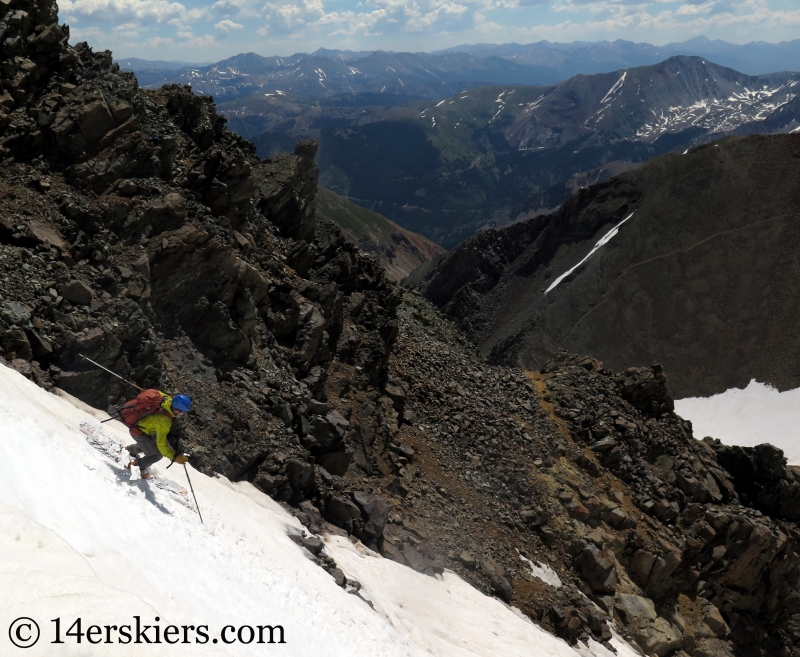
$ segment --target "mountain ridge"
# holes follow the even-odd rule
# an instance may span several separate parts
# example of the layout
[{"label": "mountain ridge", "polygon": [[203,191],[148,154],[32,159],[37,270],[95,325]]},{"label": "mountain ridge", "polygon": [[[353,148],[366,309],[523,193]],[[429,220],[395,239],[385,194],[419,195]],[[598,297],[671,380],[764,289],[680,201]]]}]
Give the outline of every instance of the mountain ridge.
[{"label": "mountain ridge", "polygon": [[[543,41],[527,44],[466,44],[429,52],[403,53],[376,50],[362,51],[349,51],[320,48],[312,53],[297,53],[285,57],[256,55],[260,58],[296,62],[305,57],[345,61],[357,61],[377,55],[384,56],[410,55],[430,58],[433,63],[442,54],[465,54],[482,58],[494,56],[531,67],[542,76],[537,83],[557,82],[580,73],[589,74],[656,63],[674,55],[692,55],[708,57],[720,64],[754,75],[761,75],[774,71],[796,69],[800,47],[800,39],[777,43],[755,42],[738,45],[719,40],[711,40],[701,36],[682,42],[674,42],[660,46],[623,40],[591,42],[554,43]],[[144,87],[167,82],[177,82],[178,78],[170,78],[174,63],[170,62],[157,73],[146,73],[141,82]],[[130,58],[119,61],[127,64],[128,70],[141,71],[156,70],[160,67],[141,59]],[[210,67],[215,65],[186,64],[187,71],[203,66]],[[504,81],[496,79],[484,79],[487,84]],[[241,56],[237,55],[215,63],[219,64]],[[554,79],[548,70],[559,72]],[[516,79],[517,84],[525,83],[524,79]],[[464,80],[474,79],[467,75]]]},{"label": "mountain ridge", "polygon": [[[544,215],[505,229],[483,233],[411,276],[410,283],[420,285],[425,295],[468,328],[483,350],[495,360],[527,367],[541,367],[557,348],[596,353],[611,364],[661,362],[679,396],[704,396],[747,385],[752,377],[783,390],[800,386],[794,365],[800,357],[789,337],[795,303],[785,303],[785,292],[793,288],[791,246],[797,243],[797,183],[800,172],[800,134],[768,137],[729,138],[697,148],[684,155],[666,155],[573,195],[555,215]],[[608,243],[576,270],[571,270],[611,228],[632,214],[631,218]],[[741,233],[758,244],[751,251],[738,237]],[[553,283],[566,272],[572,272],[552,290]],[[706,373],[713,362],[714,376]]]}]

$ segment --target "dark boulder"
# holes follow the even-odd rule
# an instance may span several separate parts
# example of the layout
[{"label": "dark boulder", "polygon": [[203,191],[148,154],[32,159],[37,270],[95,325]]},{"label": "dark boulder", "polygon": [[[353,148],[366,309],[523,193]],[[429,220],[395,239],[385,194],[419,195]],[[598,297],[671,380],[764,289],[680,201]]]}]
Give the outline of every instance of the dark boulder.
[{"label": "dark boulder", "polygon": [[511,583],[505,577],[495,573],[490,578],[490,585],[493,592],[496,595],[504,601],[510,603],[513,597],[514,592]]},{"label": "dark boulder", "polygon": [[2,336],[2,346],[7,357],[11,359],[18,358],[27,360],[31,359],[33,355],[31,345],[25,332],[22,329],[14,328],[6,331]]},{"label": "dark boulder", "polygon": [[609,549],[600,549],[592,543],[584,543],[583,547],[577,546],[578,553],[574,560],[575,565],[586,579],[593,591],[599,593],[613,593],[618,581],[615,569],[616,559],[614,553]]},{"label": "dark boulder", "polygon": [[361,512],[357,505],[347,498],[341,495],[337,495],[330,499],[326,505],[326,513],[334,519],[341,522],[347,523],[359,517]]},{"label": "dark boulder", "polygon": [[772,517],[796,521],[800,519],[800,473],[795,474],[795,470],[787,466],[782,450],[768,444],[763,444],[753,447],[729,446],[713,440],[708,441],[714,449],[719,463],[730,475],[737,493],[744,503],[752,505],[764,513]]},{"label": "dark boulder", "polygon": [[318,455],[317,460],[320,465],[332,475],[341,477],[345,474],[352,461],[355,451],[353,447],[345,443],[340,443],[337,448],[331,451]]},{"label": "dark boulder", "polygon": [[91,288],[81,281],[73,280],[67,284],[63,285],[60,290],[61,295],[70,302],[82,305],[90,305],[92,301],[93,295]]},{"label": "dark boulder", "polygon": [[9,300],[4,302],[0,309],[0,318],[9,325],[15,325],[22,326],[29,322],[32,316],[32,312],[31,308],[24,304],[13,300]]},{"label": "dark boulder", "polygon": [[657,364],[650,367],[634,368],[628,368],[616,379],[619,387],[621,396],[644,413],[657,415],[663,412],[670,412],[674,410],[674,401],[667,389],[666,380],[661,365]]},{"label": "dark boulder", "polygon": [[314,472],[314,467],[306,461],[296,458],[288,461],[286,471],[286,475],[290,483],[295,487],[302,490],[308,489],[313,482]]},{"label": "dark boulder", "polygon": [[356,531],[357,535],[361,535],[368,540],[373,540],[381,536],[388,521],[390,508],[387,502],[382,497],[376,496],[371,496],[357,491],[352,497],[361,510],[362,519],[358,524]]}]

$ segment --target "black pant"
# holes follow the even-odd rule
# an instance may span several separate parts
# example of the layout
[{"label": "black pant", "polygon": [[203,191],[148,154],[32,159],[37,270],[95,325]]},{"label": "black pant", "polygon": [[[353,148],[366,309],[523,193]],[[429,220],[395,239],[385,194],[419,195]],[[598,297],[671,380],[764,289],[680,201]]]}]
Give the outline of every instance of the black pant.
[{"label": "black pant", "polygon": [[137,463],[140,469],[144,470],[160,460],[163,456],[158,449],[155,437],[145,434],[140,436],[133,436],[140,451],[144,453],[144,457],[133,456],[137,457]]}]

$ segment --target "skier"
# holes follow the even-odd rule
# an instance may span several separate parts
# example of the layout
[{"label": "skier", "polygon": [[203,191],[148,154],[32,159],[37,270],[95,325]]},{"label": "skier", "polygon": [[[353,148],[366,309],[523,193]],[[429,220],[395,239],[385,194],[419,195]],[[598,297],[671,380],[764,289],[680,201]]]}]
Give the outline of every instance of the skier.
[{"label": "skier", "polygon": [[[141,476],[146,479],[150,478],[149,467],[164,457],[180,464],[185,464],[190,456],[186,454],[177,454],[167,439],[174,418],[182,416],[191,409],[191,399],[186,394],[178,394],[173,397],[152,388],[142,392],[134,399],[120,407],[118,411],[121,419],[129,428],[136,445],[129,446],[128,450],[135,458],[130,465],[138,465],[141,471]],[[141,451],[144,456],[136,457]]]}]

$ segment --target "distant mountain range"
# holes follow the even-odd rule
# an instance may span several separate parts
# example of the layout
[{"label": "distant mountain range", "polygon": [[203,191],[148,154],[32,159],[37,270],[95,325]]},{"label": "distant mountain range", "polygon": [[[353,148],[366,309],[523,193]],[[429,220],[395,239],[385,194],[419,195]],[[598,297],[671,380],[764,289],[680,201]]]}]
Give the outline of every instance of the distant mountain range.
[{"label": "distant mountain range", "polygon": [[514,43],[498,45],[487,44],[465,45],[448,49],[449,52],[461,52],[475,55],[496,56],[532,66],[544,66],[565,72],[565,78],[580,73],[591,73],[608,72],[613,69],[631,67],[656,63],[675,55],[690,55],[706,57],[722,65],[753,75],[786,70],[796,70],[800,65],[800,40],[779,43],[755,42],[739,45],[700,36],[683,42],[669,43],[663,46],[619,40],[615,41],[559,43],[553,43],[545,41],[524,45]]},{"label": "distant mountain range", "polygon": [[449,249],[485,226],[499,226],[554,209],[579,188],[600,181],[663,153],[684,151],[696,145],[730,134],[789,132],[800,129],[800,73],[788,73],[748,76],[700,57],[674,57],[658,64],[593,75],[579,75],[552,86],[495,86],[464,90],[443,101],[419,101],[393,106],[358,106],[350,95],[316,100],[288,94],[255,94],[220,105],[232,128],[252,140],[263,157],[292,147],[297,140],[310,135],[319,140],[320,180],[326,187],[380,213],[404,227],[426,236]]},{"label": "distant mountain range", "polygon": [[122,70],[141,71],[158,70],[173,71],[192,67],[205,66],[210,63],[194,63],[178,61],[154,60],[148,60],[137,58],[127,58],[116,60]]},{"label": "distant mountain range", "polygon": [[[694,55],[708,58],[719,64],[752,75],[800,68],[800,39],[776,44],[757,42],[741,45],[699,37],[682,43],[672,43],[662,46],[618,40],[597,42],[511,44],[493,45],[487,44],[463,45],[431,53],[403,53],[379,51],[349,51],[322,49],[310,54],[298,53],[288,57],[266,57],[252,53],[240,54],[213,64],[187,64],[180,62],[151,61],[133,58],[117,60],[122,69],[135,71],[143,87],[159,86],[170,82],[189,83],[197,93],[211,94],[220,102],[259,92],[280,92],[315,97],[328,97],[340,94],[380,94],[410,98],[446,98],[463,89],[496,84],[543,85],[556,83],[578,74],[593,74],[657,63],[675,55]],[[377,104],[397,104],[389,100]]]},{"label": "distant mountain range", "polygon": [[[700,56],[674,56],[662,62],[589,75],[581,74],[548,85],[510,84],[479,86],[479,81],[456,82],[457,77],[533,74],[529,61],[552,76],[579,58],[595,67],[618,58],[655,57],[656,47],[626,42],[592,44],[470,47],[470,52],[423,54],[321,52],[288,58],[241,55],[206,68],[172,70],[172,78],[215,95],[231,129],[252,141],[263,158],[291,149],[298,140],[311,136],[319,141],[320,182],[327,188],[449,249],[484,227],[504,225],[554,210],[577,189],[606,179],[661,154],[686,149],[729,134],[792,132],[800,128],[800,74],[789,72],[747,75]],[[790,52],[800,41],[783,44],[748,44],[753,51]],[[694,47],[742,52],[747,47],[694,39]],[[534,50],[548,54],[549,59],[534,59]],[[500,57],[493,52],[526,60],[522,63]],[[440,98],[439,94],[455,87],[456,93]]]},{"label": "distant mountain range", "polygon": [[495,56],[476,56],[465,53],[428,54],[424,53],[389,53],[380,51],[349,59],[341,55],[296,54],[289,57],[263,57],[254,53],[241,54],[208,66],[161,69],[134,63],[129,66],[137,75],[142,86],[149,87],[170,83],[191,84],[194,91],[213,96],[219,103],[255,93],[291,94],[319,98],[324,98],[342,94],[375,94],[381,97],[380,104],[396,104],[390,98],[397,95],[404,102],[416,98],[441,98],[449,96],[461,89],[490,84],[532,84],[553,83],[563,78],[561,72],[544,66],[534,66]]}]

